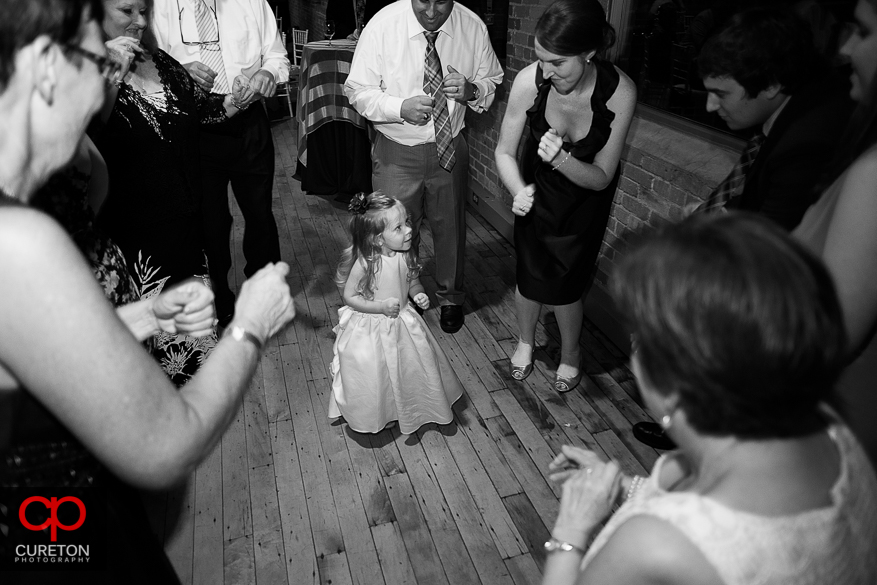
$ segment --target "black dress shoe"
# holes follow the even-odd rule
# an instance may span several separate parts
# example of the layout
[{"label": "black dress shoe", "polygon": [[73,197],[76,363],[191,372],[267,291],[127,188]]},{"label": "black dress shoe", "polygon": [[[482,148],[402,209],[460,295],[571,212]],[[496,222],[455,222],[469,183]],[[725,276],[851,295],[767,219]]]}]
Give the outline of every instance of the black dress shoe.
[{"label": "black dress shoe", "polygon": [[452,334],[460,330],[464,322],[463,308],[459,305],[443,305],[440,309],[440,326],[444,332]]},{"label": "black dress shoe", "polygon": [[633,434],[636,439],[645,444],[655,449],[668,450],[676,449],[677,446],[673,440],[667,435],[659,424],[652,422],[641,422],[633,425]]}]

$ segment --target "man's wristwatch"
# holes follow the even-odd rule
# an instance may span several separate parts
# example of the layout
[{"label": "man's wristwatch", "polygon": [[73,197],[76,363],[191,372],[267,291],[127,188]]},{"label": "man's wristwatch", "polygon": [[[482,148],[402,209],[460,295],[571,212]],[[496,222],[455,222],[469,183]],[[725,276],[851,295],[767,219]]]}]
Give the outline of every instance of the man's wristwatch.
[{"label": "man's wristwatch", "polygon": [[229,337],[238,342],[248,341],[254,345],[258,351],[262,350],[264,343],[256,335],[242,327],[238,326],[229,326],[222,337]]},{"label": "man's wristwatch", "polygon": [[473,97],[468,100],[470,102],[475,101],[479,98],[480,92],[479,87],[473,83],[472,82],[473,88]]},{"label": "man's wristwatch", "polygon": [[564,552],[571,552],[575,551],[584,554],[584,550],[567,542],[562,541],[552,538],[544,543],[544,549],[546,553],[550,553],[559,551]]}]

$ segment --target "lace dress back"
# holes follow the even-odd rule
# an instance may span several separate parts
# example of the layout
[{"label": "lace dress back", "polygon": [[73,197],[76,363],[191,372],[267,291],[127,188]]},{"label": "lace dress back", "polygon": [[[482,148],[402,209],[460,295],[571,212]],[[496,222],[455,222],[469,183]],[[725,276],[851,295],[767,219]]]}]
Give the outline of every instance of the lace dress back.
[{"label": "lace dress back", "polygon": [[582,563],[583,570],[622,524],[633,516],[648,515],[662,519],[684,534],[704,555],[727,585],[778,585],[783,584],[808,585],[856,585],[877,583],[877,478],[862,449],[844,425],[834,425],[828,430],[841,456],[841,473],[831,492],[832,506],[791,516],[773,517],[760,516],[731,509],[707,497],[688,492],[667,492],[657,483],[667,454],[658,460],[646,484],[614,514],[591,546]]}]

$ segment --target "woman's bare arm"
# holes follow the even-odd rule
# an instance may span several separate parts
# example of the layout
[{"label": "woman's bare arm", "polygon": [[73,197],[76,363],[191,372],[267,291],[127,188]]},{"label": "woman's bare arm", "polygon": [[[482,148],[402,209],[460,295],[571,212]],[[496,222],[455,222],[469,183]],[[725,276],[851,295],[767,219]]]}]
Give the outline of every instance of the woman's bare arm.
[{"label": "woman's bare arm", "polygon": [[848,172],[831,221],[822,256],[835,282],[844,316],[851,350],[855,351],[869,340],[877,323],[877,150],[872,150],[855,161]]},{"label": "woman's bare arm", "polygon": [[[0,364],[54,414],[84,445],[116,474],[136,486],[156,488],[168,486],[187,476],[212,449],[232,418],[257,362],[257,349],[250,343],[223,339],[195,377],[179,392],[116,316],[75,247],[58,225],[34,209],[5,209],[0,216],[0,294],[5,301],[0,309]],[[280,269],[277,274],[259,273],[252,279],[262,281],[241,292],[237,322],[265,338],[295,314],[284,286]]]},{"label": "woman's bare arm", "polygon": [[517,162],[517,151],[526,122],[526,112],[532,105],[537,93],[535,82],[535,75],[537,63],[533,63],[519,72],[513,83],[506,111],[503,118],[498,141],[495,151],[495,157],[498,174],[506,187],[512,195],[516,195],[526,186]]}]

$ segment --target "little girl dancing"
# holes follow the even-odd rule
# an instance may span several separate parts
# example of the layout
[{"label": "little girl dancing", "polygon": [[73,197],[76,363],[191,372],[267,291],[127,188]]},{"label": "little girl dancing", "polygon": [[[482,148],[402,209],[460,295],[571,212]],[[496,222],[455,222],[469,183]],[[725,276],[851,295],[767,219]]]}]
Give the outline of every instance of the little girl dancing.
[{"label": "little girl dancing", "polygon": [[408,300],[409,295],[421,309],[429,308],[429,300],[418,278],[421,265],[411,245],[412,232],[404,206],[397,200],[377,192],[367,196],[363,193],[356,195],[349,205],[352,216],[349,223],[352,245],[343,252],[336,275],[336,281],[346,306],[340,307],[332,367],[333,381],[328,410],[328,418],[344,417],[351,429],[366,433],[378,432],[397,420],[402,433],[410,434],[426,423],[448,424],[453,420],[452,404],[462,395],[462,386],[433,335]]}]

